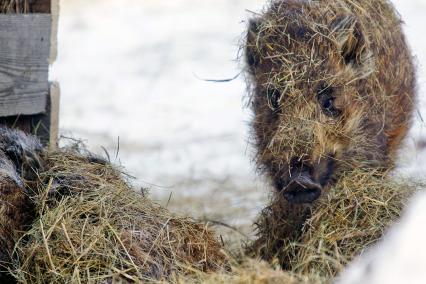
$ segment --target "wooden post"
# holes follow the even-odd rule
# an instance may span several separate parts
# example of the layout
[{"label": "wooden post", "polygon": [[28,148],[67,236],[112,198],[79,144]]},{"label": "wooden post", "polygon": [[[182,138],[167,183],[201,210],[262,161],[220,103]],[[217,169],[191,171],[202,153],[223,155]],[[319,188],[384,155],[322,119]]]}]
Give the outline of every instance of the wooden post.
[{"label": "wooden post", "polygon": [[58,82],[52,82],[50,86],[50,98],[49,103],[48,114],[50,118],[47,122],[51,125],[50,126],[49,146],[52,151],[58,147],[59,127],[59,120],[60,98],[60,87]]}]

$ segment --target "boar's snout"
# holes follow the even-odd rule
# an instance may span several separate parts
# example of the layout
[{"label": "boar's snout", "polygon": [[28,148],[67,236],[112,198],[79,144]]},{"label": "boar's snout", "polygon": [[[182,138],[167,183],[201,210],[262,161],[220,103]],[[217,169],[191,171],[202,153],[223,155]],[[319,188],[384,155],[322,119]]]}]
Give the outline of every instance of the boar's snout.
[{"label": "boar's snout", "polygon": [[294,204],[311,203],[318,199],[321,195],[322,189],[321,185],[313,181],[311,177],[302,174],[295,178],[291,180],[288,186],[283,190],[283,194],[287,201]]},{"label": "boar's snout", "polygon": [[296,204],[312,203],[320,197],[323,189],[323,187],[320,182],[317,182],[313,176],[313,170],[311,167],[297,163],[292,163],[291,170],[291,175],[284,184],[282,179],[279,183],[278,188],[287,200],[288,202]]}]

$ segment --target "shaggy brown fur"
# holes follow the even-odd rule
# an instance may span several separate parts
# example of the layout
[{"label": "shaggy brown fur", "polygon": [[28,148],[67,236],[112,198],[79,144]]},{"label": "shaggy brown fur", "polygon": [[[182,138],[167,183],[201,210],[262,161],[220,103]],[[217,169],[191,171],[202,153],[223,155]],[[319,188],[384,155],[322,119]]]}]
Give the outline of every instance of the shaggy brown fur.
[{"label": "shaggy brown fur", "polygon": [[257,166],[270,177],[276,190],[273,204],[264,213],[270,217],[261,217],[258,229],[260,238],[254,245],[255,251],[262,239],[262,234],[268,231],[266,220],[273,218],[281,220],[280,239],[298,239],[304,222],[310,214],[315,202],[343,173],[356,169],[380,168],[385,172],[393,167],[396,153],[410,126],[415,96],[415,73],[410,52],[401,29],[401,20],[388,0],[321,0],[317,1],[297,0],[276,0],[270,2],[266,10],[250,22],[245,49],[250,97],[254,116],[252,124],[254,140],[257,151]]},{"label": "shaggy brown fur", "polygon": [[31,223],[33,216],[32,204],[24,184],[24,180],[34,178],[34,170],[40,167],[40,160],[38,156],[41,152],[41,144],[34,138],[26,135],[22,132],[18,130],[12,130],[5,128],[0,128],[0,281],[6,281],[7,275],[1,272],[10,264],[12,252],[16,241],[21,237],[26,226]]},{"label": "shaggy brown fur", "polygon": [[410,125],[415,93],[415,73],[410,52],[401,29],[401,20],[388,0],[323,0],[319,1],[281,0],[272,2],[264,12],[250,22],[246,46],[246,56],[251,94],[250,96],[254,113],[253,125],[258,165],[269,175],[278,191],[282,191],[289,201],[295,203],[310,203],[318,198],[323,189],[343,171],[355,168],[379,167],[385,169],[393,168],[396,153]]},{"label": "shaggy brown fur", "polygon": [[16,240],[16,235],[19,234],[19,230],[23,231],[22,225],[28,217],[26,214],[18,214],[22,211],[15,209],[18,207],[28,207],[29,201],[25,192],[25,189],[21,180],[17,175],[13,163],[8,159],[4,153],[0,151],[1,170],[0,175],[1,182],[0,183],[0,265],[2,265],[6,262],[10,261],[10,256],[14,246],[13,240]]}]

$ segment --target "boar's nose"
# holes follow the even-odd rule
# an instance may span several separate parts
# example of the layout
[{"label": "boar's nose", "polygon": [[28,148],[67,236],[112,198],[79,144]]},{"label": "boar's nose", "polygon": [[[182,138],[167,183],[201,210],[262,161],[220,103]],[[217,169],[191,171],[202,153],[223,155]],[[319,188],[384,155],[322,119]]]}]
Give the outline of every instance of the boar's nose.
[{"label": "boar's nose", "polygon": [[304,176],[300,176],[297,178],[292,180],[288,186],[283,193],[285,198],[291,203],[299,204],[304,203],[311,203],[318,199],[321,194],[322,188],[319,184],[314,182],[311,178]]},{"label": "boar's nose", "polygon": [[317,182],[315,182],[312,176],[308,167],[302,165],[302,169],[299,168],[297,172],[293,174],[287,186],[283,190],[283,194],[287,201],[294,204],[311,203],[318,199],[320,197],[322,190],[322,186]]}]

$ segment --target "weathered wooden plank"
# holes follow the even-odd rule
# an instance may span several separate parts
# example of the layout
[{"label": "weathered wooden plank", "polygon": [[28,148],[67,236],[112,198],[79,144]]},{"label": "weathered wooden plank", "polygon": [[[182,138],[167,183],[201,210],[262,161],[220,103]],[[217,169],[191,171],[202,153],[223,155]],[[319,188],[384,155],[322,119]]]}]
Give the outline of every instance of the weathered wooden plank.
[{"label": "weathered wooden plank", "polygon": [[22,14],[18,15],[0,15],[0,116],[27,115],[41,113],[46,110],[46,98],[49,90],[48,77],[51,37],[51,15],[47,14]]}]

